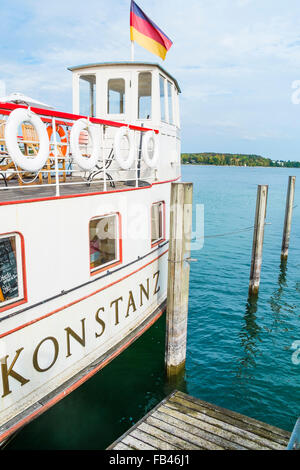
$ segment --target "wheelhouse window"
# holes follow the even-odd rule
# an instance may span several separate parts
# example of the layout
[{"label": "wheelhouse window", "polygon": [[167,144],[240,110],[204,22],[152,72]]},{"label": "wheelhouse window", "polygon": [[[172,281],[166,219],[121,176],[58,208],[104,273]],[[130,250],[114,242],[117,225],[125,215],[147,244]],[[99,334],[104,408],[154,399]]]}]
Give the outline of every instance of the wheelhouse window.
[{"label": "wheelhouse window", "polygon": [[117,265],[121,262],[121,245],[119,229],[119,214],[114,214],[101,217],[95,218],[90,221],[89,228],[90,252],[90,269],[93,274],[109,267]]},{"label": "wheelhouse window", "polygon": [[161,75],[159,75],[160,96],[160,101],[161,117],[161,121],[166,121],[166,117],[165,100],[165,78]]},{"label": "wheelhouse window", "polygon": [[158,202],[153,204],[152,203],[151,212],[151,243],[152,247],[157,244],[164,240],[165,236],[165,226],[164,228],[165,220],[165,206],[164,202]]},{"label": "wheelhouse window", "polygon": [[95,117],[96,99],[96,75],[81,75],[79,81],[79,94],[80,110],[80,114],[86,116]]},{"label": "wheelhouse window", "polygon": [[139,74],[138,83],[138,119],[151,119],[152,111],[152,76],[151,72],[143,72]]},{"label": "wheelhouse window", "polygon": [[19,234],[0,235],[0,311],[7,306],[11,307],[11,306],[20,301],[24,300],[25,293],[22,266],[22,257],[21,238]]},{"label": "wheelhouse window", "polygon": [[174,124],[173,109],[173,87],[170,81],[167,82],[168,92],[168,104],[169,118],[169,122],[170,124]]},{"label": "wheelhouse window", "polygon": [[125,114],[125,80],[120,78],[121,79],[112,79],[108,80],[108,106],[107,110],[108,114]]}]

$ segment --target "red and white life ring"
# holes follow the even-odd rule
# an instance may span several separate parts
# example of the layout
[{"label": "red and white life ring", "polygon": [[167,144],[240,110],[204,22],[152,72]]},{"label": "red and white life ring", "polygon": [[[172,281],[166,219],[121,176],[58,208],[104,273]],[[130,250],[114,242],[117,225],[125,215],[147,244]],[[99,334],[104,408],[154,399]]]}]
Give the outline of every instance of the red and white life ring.
[{"label": "red and white life ring", "polygon": [[[18,108],[11,112],[7,120],[5,127],[5,141],[8,152],[15,165],[27,171],[36,172],[43,168],[47,161],[49,154],[49,139],[46,128],[40,117],[28,109]],[[29,122],[35,129],[37,133],[39,141],[39,152],[35,155],[24,155],[21,151],[17,139],[19,128],[23,122]]]},{"label": "red and white life ring", "polygon": [[[70,142],[71,152],[75,161],[82,170],[88,171],[92,170],[96,165],[100,156],[100,138],[99,125],[97,127],[89,122],[88,119],[80,118],[73,124],[70,135]],[[86,130],[91,141],[92,147],[91,154],[88,156],[82,154],[80,147],[82,143],[82,136],[85,134],[82,134],[84,130]],[[88,138],[84,143],[88,144]]]},{"label": "red and white life ring", "polygon": [[[134,131],[127,126],[121,126],[116,132],[114,139],[114,153],[116,160],[122,169],[126,170],[132,167],[135,158],[135,146]],[[124,156],[124,151],[121,147],[121,143],[124,138],[128,140],[129,149],[126,156]]]},{"label": "red and white life ring", "polygon": [[[143,134],[142,149],[142,155],[145,162],[148,167],[153,168],[157,168],[158,161],[159,157],[158,140],[158,138],[154,131],[146,131],[144,135]],[[150,152],[149,148],[149,145],[152,140],[152,144],[153,148]]]},{"label": "red and white life ring", "polygon": [[[67,144],[68,140],[66,134],[64,130],[61,125],[56,125],[56,132],[59,134],[60,138],[60,144],[64,144],[66,145],[61,145],[60,149],[63,156],[66,156],[67,150]],[[51,125],[47,127],[47,131],[49,139],[50,142],[52,134],[53,133],[53,129],[52,125]],[[50,156],[53,156],[53,154],[51,151]]]}]

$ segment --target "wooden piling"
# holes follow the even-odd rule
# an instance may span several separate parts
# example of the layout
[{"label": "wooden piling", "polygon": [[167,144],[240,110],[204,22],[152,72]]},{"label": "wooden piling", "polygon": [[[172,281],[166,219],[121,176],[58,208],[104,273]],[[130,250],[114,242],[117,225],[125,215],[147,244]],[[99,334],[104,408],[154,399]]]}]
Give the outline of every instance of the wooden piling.
[{"label": "wooden piling", "polygon": [[268,191],[268,185],[258,185],[257,193],[257,197],[255,219],[254,231],[253,240],[252,255],[250,275],[249,288],[249,295],[257,295],[259,290],[262,259],[263,248],[264,232],[265,221],[266,215],[267,201]]},{"label": "wooden piling", "polygon": [[290,176],[289,179],[287,193],[286,204],[285,219],[284,223],[283,234],[281,254],[281,259],[286,260],[288,256],[291,228],[292,216],[294,200],[295,184],[296,176]]},{"label": "wooden piling", "polygon": [[190,266],[188,261],[190,257],[190,245],[192,225],[192,213],[193,183],[172,183],[171,188],[170,219],[170,228],[169,251],[168,274],[167,307],[166,344],[165,357],[166,371],[169,378],[175,377],[181,373],[185,366],[186,354],[187,323],[188,311],[189,277]]}]

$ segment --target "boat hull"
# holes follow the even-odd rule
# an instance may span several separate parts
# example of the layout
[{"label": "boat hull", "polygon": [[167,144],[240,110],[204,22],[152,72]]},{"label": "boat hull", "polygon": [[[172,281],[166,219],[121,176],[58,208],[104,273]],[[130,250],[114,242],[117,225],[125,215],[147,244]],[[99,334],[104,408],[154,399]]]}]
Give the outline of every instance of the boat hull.
[{"label": "boat hull", "polygon": [[3,334],[1,340],[6,340],[6,354],[2,356],[2,390],[0,420],[0,441],[6,439],[9,435],[56,403],[101,369],[126,348],[157,320],[164,311],[167,286],[167,243],[134,265],[118,271],[119,276],[111,280],[107,278],[108,283],[87,293],[82,297],[79,289],[77,299],[68,304],[63,303],[66,299],[62,298],[60,307],[44,315]]}]

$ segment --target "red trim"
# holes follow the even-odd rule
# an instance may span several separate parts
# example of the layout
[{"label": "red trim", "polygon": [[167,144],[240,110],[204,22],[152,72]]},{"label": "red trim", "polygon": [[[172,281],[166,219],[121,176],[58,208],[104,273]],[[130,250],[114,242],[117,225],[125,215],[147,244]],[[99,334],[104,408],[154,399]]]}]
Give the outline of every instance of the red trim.
[{"label": "red trim", "polygon": [[[72,126],[74,123],[63,121],[57,121],[56,119],[56,123],[57,125]],[[42,117],[41,119],[44,123],[48,123],[52,124],[52,119]],[[11,111],[6,111],[2,109],[0,109],[0,115],[10,115]],[[18,138],[22,139],[24,137],[22,136],[18,136]]]},{"label": "red trim", "polygon": [[[119,227],[118,228],[119,250],[119,255],[118,260],[114,261],[113,263],[102,268],[96,269],[92,271],[90,267],[90,275],[92,276],[100,273],[101,272],[106,271],[121,264],[123,262],[122,243],[122,223],[121,214],[118,212],[114,212],[112,213],[96,216],[90,219],[89,223],[89,225],[92,220],[99,219],[110,216],[114,215],[118,216],[118,223]],[[91,256],[91,253],[89,249],[89,253]],[[90,242],[90,237],[89,240]]]},{"label": "red trim", "polygon": [[[87,116],[61,112],[38,108],[34,107],[30,107],[31,112],[32,111],[37,114],[44,116],[49,116],[62,119],[74,120],[75,121],[82,118],[87,118]],[[120,127],[127,126],[131,129],[143,132],[153,130],[157,135],[160,131],[156,129],[151,129],[127,124],[114,121],[106,120],[95,118],[90,117],[89,119],[92,123],[110,126],[115,127]],[[2,112],[2,110],[7,111],[12,111],[19,108],[28,109],[29,107],[26,106],[0,102],[0,115]],[[4,115],[8,113],[3,112]]]},{"label": "red trim", "polygon": [[34,419],[46,411],[81,385],[103,368],[116,357],[121,353],[146,331],[161,317],[165,310],[164,308],[140,331],[126,343],[118,349],[113,353],[105,360],[95,368],[86,374],[85,376],[78,380],[71,386],[65,390],[41,407],[34,411],[28,416],[13,426],[7,431],[3,433],[0,437],[0,441],[5,439],[20,428],[27,424]]},{"label": "red trim", "polygon": [[[23,236],[20,232],[16,231],[12,232],[0,234],[2,238],[2,236],[8,236],[17,235],[20,237],[21,251],[21,261],[22,259],[21,266],[22,273],[23,289],[23,298],[15,302],[14,303],[10,303],[3,307],[0,307],[0,313],[18,306],[27,303],[28,299],[27,294],[27,285],[26,270],[25,249],[24,237]],[[13,298],[12,301],[13,302]]]},{"label": "red trim", "polygon": [[23,200],[0,202],[0,206],[8,205],[21,204],[39,202],[52,200],[56,200],[73,198],[99,195],[115,193],[140,190],[149,189],[154,185],[163,184],[174,182],[181,178],[181,176],[170,180],[152,183],[151,185],[143,187],[128,188],[124,189],[116,190],[105,191],[90,193],[84,193],[71,195],[57,196],[48,197],[24,200]]},{"label": "red trim", "polygon": [[140,271],[160,258],[168,252],[168,249],[162,253],[158,256],[144,265],[119,279],[107,285],[102,287],[91,293],[81,298],[71,302],[59,308],[40,317],[23,324],[9,331],[5,332],[0,335],[0,339],[18,331],[40,321],[53,315],[82,301],[118,283],[124,280]]},{"label": "red trim", "polygon": [[[151,219],[150,217],[151,223],[151,249],[164,241],[165,241],[166,237],[166,214],[165,201],[159,201],[152,203],[151,208]],[[162,229],[162,238],[153,243],[152,242],[152,206],[155,204],[159,204],[162,203],[163,205],[163,213],[162,222],[163,226]]]}]

